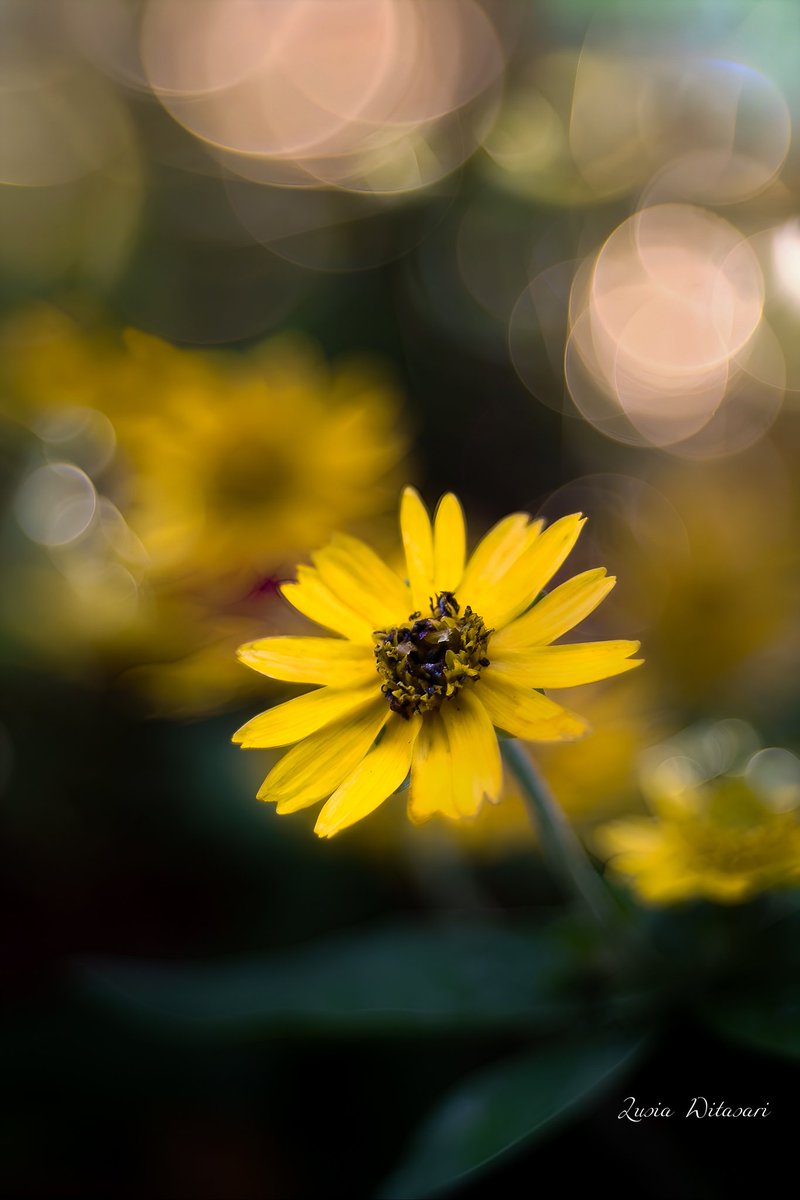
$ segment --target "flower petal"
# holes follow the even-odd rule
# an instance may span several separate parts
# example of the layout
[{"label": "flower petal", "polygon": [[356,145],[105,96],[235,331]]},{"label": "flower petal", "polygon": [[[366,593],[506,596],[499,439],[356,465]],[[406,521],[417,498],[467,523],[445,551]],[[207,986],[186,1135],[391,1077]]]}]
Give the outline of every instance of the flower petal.
[{"label": "flower petal", "polygon": [[466,548],[466,533],[464,515],[460,504],[455,494],[447,493],[440,500],[435,513],[433,537],[434,568],[433,579],[435,592],[447,591],[455,592],[461,581],[464,572]]},{"label": "flower petal", "polygon": [[657,822],[648,817],[634,817],[609,823],[595,831],[593,841],[604,858],[620,854],[649,854],[657,850],[664,840],[663,831],[659,829]]},{"label": "flower petal", "polygon": [[480,699],[495,726],[513,736],[532,741],[552,741],[573,740],[583,735],[589,729],[588,722],[536,691],[521,688],[509,682],[493,670],[493,665],[482,674],[478,684]]},{"label": "flower petal", "polygon": [[386,725],[382,738],[337,789],[322,808],[314,830],[320,837],[330,837],[369,814],[400,787],[408,773],[411,763],[414,744],[422,723],[420,716],[414,716],[407,720],[392,714]]},{"label": "flower petal", "polygon": [[575,544],[586,520],[580,514],[573,514],[557,521],[534,538],[514,563],[479,602],[469,601],[484,619],[487,628],[500,630],[532,604],[541,590],[563,563]]},{"label": "flower petal", "polygon": [[407,618],[412,607],[409,589],[394,571],[368,546],[354,537],[336,535],[328,547],[311,556],[324,584],[345,604],[370,622],[373,630],[394,624]]},{"label": "flower petal", "polygon": [[644,660],[630,658],[640,647],[639,641],[601,641],[597,642],[541,646],[495,653],[491,661],[492,672],[510,683],[523,688],[561,688],[591,683],[623,673],[640,665]]},{"label": "flower petal", "polygon": [[527,612],[492,636],[493,648],[514,649],[537,645],[544,645],[554,641],[586,618],[602,601],[615,585],[615,577],[606,575],[605,568],[597,568],[577,575],[561,584],[534,604]]},{"label": "flower petal", "polygon": [[441,713],[448,736],[452,762],[453,784],[453,799],[460,816],[472,817],[477,814],[485,797],[495,803],[499,797],[502,785],[502,768],[497,737],[486,709],[473,691],[465,688],[452,700],[442,705]]},{"label": "flower petal", "polygon": [[440,713],[434,712],[424,718],[421,730],[414,746],[408,808],[408,816],[416,823],[422,823],[439,811],[455,821],[460,815],[454,801],[452,792],[453,776],[449,741]]},{"label": "flower petal", "polygon": [[377,676],[375,683],[357,690],[324,687],[290,700],[266,711],[251,719],[233,735],[233,741],[245,748],[264,748],[293,744],[308,736],[332,721],[353,713],[380,694]]},{"label": "flower petal", "polygon": [[423,612],[428,612],[430,600],[434,590],[434,563],[432,531],[427,511],[415,488],[407,487],[403,493],[400,512],[401,533],[405,552],[408,577],[414,609]]},{"label": "flower petal", "polygon": [[312,684],[322,684],[334,687],[348,687],[369,682],[376,674],[375,658],[370,648],[365,645],[335,638],[287,636],[262,638],[240,646],[236,655],[244,664],[276,680]]},{"label": "flower petal", "polygon": [[330,795],[355,768],[367,753],[391,714],[382,696],[355,716],[351,715],[330,723],[289,750],[271,770],[258,793],[258,799],[276,802],[278,814],[294,812]]},{"label": "flower petal", "polygon": [[372,634],[374,627],[368,620],[358,614],[331,591],[313,568],[301,565],[298,569],[297,582],[284,583],[281,587],[281,591],[286,600],[298,611],[316,623],[356,642],[372,646]]},{"label": "flower petal", "polygon": [[494,586],[498,578],[508,569],[524,550],[528,542],[530,526],[528,514],[516,513],[508,516],[496,524],[484,537],[473,552],[466,566],[459,590],[459,598],[462,604],[469,604],[483,616],[479,603],[482,596]]}]

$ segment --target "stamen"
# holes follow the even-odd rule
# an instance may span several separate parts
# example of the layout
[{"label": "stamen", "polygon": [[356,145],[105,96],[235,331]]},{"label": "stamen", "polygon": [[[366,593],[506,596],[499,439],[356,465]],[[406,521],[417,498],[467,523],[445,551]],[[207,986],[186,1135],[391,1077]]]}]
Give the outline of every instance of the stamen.
[{"label": "stamen", "polygon": [[387,696],[391,710],[408,719],[412,714],[433,711],[445,700],[451,698],[469,681],[475,682],[480,676],[481,669],[490,664],[486,654],[489,635],[482,618],[468,606],[462,611],[453,593],[442,592],[430,599],[430,617],[417,612],[410,614],[407,624],[374,633],[377,670],[384,680],[381,691]]}]

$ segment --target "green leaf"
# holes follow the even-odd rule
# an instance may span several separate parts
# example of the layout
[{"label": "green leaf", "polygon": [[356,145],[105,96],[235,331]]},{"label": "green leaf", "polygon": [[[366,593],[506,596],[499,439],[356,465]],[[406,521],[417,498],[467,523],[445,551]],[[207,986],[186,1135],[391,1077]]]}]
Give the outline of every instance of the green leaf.
[{"label": "green leaf", "polygon": [[115,959],[84,960],[75,966],[75,979],[84,993],[127,1012],[170,1023],[222,1032],[256,1026],[285,1029],[419,1030],[444,1028],[553,1027],[573,1019],[575,1009],[562,992],[566,953],[552,935],[472,923],[464,926],[450,925],[387,929],[363,936],[340,939],[271,957],[197,965],[157,963]]},{"label": "green leaf", "polygon": [[796,989],[786,989],[761,996],[734,998],[721,998],[703,1007],[702,1016],[708,1026],[719,1036],[743,1046],[793,1060],[800,1060],[800,991]]},{"label": "green leaf", "polygon": [[380,1200],[419,1200],[449,1189],[511,1151],[544,1136],[614,1084],[621,1075],[632,1066],[643,1043],[633,1036],[612,1033],[590,1038],[553,1043],[490,1068],[460,1083],[422,1124],[404,1161],[379,1192]]},{"label": "green leaf", "polygon": [[700,1017],[717,1035],[747,1048],[800,1061],[800,912],[797,907],[800,894],[796,892],[768,898],[769,909],[753,910],[763,918],[750,944],[744,947],[739,977],[728,979],[720,989],[700,1005]]}]

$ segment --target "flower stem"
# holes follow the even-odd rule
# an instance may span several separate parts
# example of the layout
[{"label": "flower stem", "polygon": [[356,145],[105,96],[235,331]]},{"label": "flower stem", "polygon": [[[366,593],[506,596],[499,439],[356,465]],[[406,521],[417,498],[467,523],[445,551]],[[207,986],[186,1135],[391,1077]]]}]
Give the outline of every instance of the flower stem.
[{"label": "flower stem", "polygon": [[506,740],[501,743],[503,756],[522,789],[531,821],[538,835],[545,855],[573,895],[580,900],[596,922],[605,929],[619,926],[619,914],[605,885],[592,866],[580,841],[569,824],[548,786],[519,742],[515,740]]}]

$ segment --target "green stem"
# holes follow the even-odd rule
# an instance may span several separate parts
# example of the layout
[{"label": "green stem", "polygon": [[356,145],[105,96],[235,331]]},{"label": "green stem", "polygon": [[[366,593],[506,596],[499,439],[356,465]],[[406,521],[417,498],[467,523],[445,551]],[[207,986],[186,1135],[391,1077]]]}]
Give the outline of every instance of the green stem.
[{"label": "green stem", "polygon": [[503,756],[522,789],[531,821],[538,835],[544,853],[574,896],[578,898],[599,925],[606,928],[619,926],[619,915],[606,887],[592,866],[580,841],[569,824],[548,786],[519,742],[511,739],[501,742]]}]

